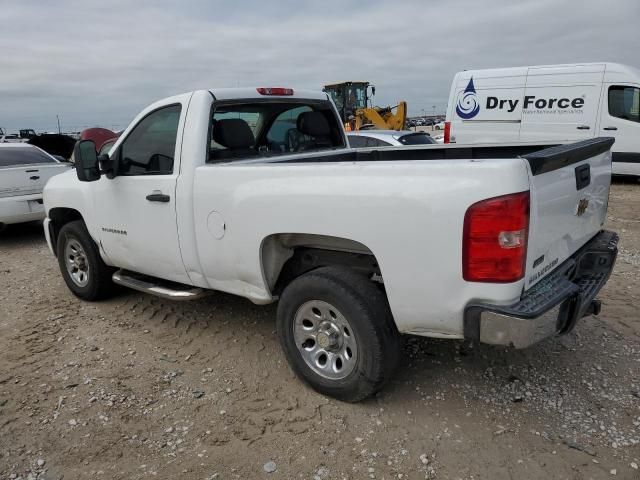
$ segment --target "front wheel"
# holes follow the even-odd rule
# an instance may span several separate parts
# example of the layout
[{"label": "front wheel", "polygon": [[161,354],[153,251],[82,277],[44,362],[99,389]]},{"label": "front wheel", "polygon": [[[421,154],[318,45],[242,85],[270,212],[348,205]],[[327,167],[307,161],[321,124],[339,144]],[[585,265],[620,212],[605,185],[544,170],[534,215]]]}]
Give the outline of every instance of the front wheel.
[{"label": "front wheel", "polygon": [[114,269],[106,265],[100,256],[97,246],[89,234],[83,221],[79,220],[65,224],[60,230],[57,241],[57,258],[62,275],[69,289],[79,298],[92,301],[108,297],[114,291],[114,285],[111,279]]},{"label": "front wheel", "polygon": [[357,402],[379,391],[392,375],[400,355],[400,338],[392,318],[384,293],[368,278],[344,267],[324,267],[302,275],[289,284],[282,294],[278,307],[277,324],[278,336],[288,361],[295,373],[320,393],[348,402]]}]

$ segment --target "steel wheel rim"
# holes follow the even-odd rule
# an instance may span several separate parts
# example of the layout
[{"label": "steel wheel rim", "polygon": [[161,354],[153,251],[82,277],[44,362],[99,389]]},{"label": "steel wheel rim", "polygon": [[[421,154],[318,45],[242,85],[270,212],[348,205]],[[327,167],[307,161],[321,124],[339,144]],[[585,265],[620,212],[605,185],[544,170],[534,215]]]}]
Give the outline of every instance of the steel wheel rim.
[{"label": "steel wheel rim", "polygon": [[80,287],[86,287],[89,281],[89,266],[86,253],[80,242],[74,238],[68,238],[65,247],[65,263],[67,271],[70,277],[75,284]]},{"label": "steel wheel rim", "polygon": [[312,300],[301,305],[295,314],[293,326],[294,341],[299,352],[306,365],[323,378],[333,380],[337,380],[345,378],[352,373],[357,363],[358,355],[357,345],[354,333],[349,322],[339,310],[327,302],[316,300]]}]

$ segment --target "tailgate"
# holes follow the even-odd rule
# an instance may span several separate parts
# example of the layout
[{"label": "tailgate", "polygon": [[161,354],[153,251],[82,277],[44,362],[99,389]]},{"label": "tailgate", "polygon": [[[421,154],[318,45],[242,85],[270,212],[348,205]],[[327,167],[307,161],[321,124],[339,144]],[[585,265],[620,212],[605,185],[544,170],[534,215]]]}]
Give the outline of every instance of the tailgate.
[{"label": "tailgate", "polygon": [[0,168],[0,198],[26,195],[41,194],[44,187],[48,179],[55,175],[66,171],[70,166],[59,163],[53,163],[49,164],[37,164],[14,167],[8,167]]},{"label": "tailgate", "polygon": [[561,145],[523,156],[530,165],[530,188],[531,192],[530,225],[524,289],[528,289],[566,260],[599,232],[605,222],[611,178],[611,156],[610,149],[615,139],[606,137],[591,139],[571,144]]}]

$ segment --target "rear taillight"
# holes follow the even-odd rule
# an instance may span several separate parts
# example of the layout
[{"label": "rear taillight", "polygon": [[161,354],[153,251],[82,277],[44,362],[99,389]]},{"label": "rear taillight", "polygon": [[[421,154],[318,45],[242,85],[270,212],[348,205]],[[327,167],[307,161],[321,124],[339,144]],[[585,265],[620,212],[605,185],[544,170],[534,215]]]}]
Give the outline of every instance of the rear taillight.
[{"label": "rear taillight", "polygon": [[466,281],[506,283],[519,280],[524,277],[529,221],[530,196],[528,191],[483,200],[470,206],[465,214],[463,236],[463,277]]},{"label": "rear taillight", "polygon": [[294,94],[294,90],[290,88],[276,87],[260,87],[256,89],[258,93],[262,95],[285,96],[290,96]]},{"label": "rear taillight", "polygon": [[446,121],[444,125],[444,143],[446,144],[450,143],[451,122]]}]

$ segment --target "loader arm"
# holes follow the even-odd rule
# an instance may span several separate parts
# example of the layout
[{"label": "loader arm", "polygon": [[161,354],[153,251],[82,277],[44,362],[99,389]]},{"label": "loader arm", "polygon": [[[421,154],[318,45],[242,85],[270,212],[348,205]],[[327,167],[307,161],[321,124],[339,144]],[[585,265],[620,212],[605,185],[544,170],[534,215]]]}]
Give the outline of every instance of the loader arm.
[{"label": "loader arm", "polygon": [[373,124],[376,129],[399,130],[403,130],[406,122],[407,106],[406,102],[402,101],[396,106],[384,108],[377,107],[361,109],[357,110],[356,115],[356,129],[359,130],[363,124]]}]

